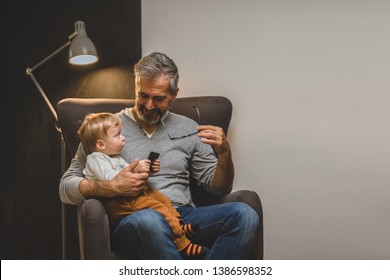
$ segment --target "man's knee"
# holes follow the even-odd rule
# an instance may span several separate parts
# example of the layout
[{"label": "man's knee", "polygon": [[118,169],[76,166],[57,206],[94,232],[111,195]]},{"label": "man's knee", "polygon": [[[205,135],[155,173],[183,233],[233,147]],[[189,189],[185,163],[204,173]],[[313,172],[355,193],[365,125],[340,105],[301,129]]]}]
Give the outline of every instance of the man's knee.
[{"label": "man's knee", "polygon": [[121,228],[131,228],[142,234],[152,234],[159,231],[166,230],[169,226],[164,218],[161,214],[154,210],[149,209],[145,209],[136,212],[125,217],[120,221],[119,226]]},{"label": "man's knee", "polygon": [[112,240],[113,248],[123,251],[133,257],[144,259],[161,259],[166,258],[173,259],[180,257],[172,241],[172,231],[169,225],[161,214],[154,210],[148,209],[144,209],[124,217],[113,231]]},{"label": "man's knee", "polygon": [[258,226],[259,222],[259,217],[255,210],[247,204],[243,202],[234,202],[232,203],[232,207],[233,215],[234,215],[238,218],[238,222],[244,226],[251,228],[255,228]]}]

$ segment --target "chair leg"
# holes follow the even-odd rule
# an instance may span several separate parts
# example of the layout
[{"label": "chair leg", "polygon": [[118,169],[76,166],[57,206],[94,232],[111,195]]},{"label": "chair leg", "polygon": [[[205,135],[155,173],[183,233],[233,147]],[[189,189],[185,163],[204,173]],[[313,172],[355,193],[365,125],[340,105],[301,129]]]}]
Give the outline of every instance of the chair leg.
[{"label": "chair leg", "polygon": [[85,260],[85,254],[84,250],[85,246],[84,233],[84,225],[82,217],[82,205],[79,205],[77,209],[77,214],[78,232],[79,240],[80,254],[80,258],[81,260]]}]

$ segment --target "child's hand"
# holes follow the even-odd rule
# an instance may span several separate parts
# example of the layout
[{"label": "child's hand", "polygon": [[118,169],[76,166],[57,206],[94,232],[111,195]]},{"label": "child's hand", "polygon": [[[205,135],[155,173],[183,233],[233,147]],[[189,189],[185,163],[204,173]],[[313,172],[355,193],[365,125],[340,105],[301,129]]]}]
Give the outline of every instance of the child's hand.
[{"label": "child's hand", "polygon": [[149,173],[151,164],[150,161],[151,160],[140,160],[137,167],[136,168],[136,172],[139,173]]},{"label": "child's hand", "polygon": [[154,161],[151,168],[151,173],[154,174],[160,171],[160,160],[158,159]]}]

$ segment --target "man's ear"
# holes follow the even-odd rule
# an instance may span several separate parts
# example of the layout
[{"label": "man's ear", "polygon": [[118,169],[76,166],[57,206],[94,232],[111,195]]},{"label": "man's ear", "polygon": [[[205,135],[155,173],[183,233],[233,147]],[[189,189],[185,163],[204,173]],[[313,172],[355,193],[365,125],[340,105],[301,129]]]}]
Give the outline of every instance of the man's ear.
[{"label": "man's ear", "polygon": [[96,143],[96,147],[98,151],[100,150],[104,150],[105,148],[105,144],[103,140],[97,140]]},{"label": "man's ear", "polygon": [[173,99],[172,100],[172,101],[176,99],[178,95],[179,89],[179,87],[177,87],[174,93],[175,94],[172,94]]}]

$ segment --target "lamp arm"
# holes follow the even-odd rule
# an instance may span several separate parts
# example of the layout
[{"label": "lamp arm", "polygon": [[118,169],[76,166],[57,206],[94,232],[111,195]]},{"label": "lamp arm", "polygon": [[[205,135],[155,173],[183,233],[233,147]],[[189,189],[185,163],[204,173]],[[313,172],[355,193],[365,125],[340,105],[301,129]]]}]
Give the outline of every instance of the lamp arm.
[{"label": "lamp arm", "polygon": [[52,114],[56,122],[56,129],[60,132],[62,131],[61,130],[58,125],[58,119],[57,114],[55,110],[42,88],[33,74],[33,71],[48,61],[70,45],[73,38],[74,38],[78,35],[76,31],[69,36],[69,41],[64,44],[45,58],[39,62],[34,66],[26,69],[26,73],[29,77],[30,76],[41,95]]},{"label": "lamp arm", "polygon": [[72,40],[73,39],[78,35],[76,31],[69,36],[69,41],[64,44],[45,58],[39,62],[34,66],[26,69],[26,74],[29,75],[36,69],[46,62],[59,53],[64,49],[70,45]]}]

